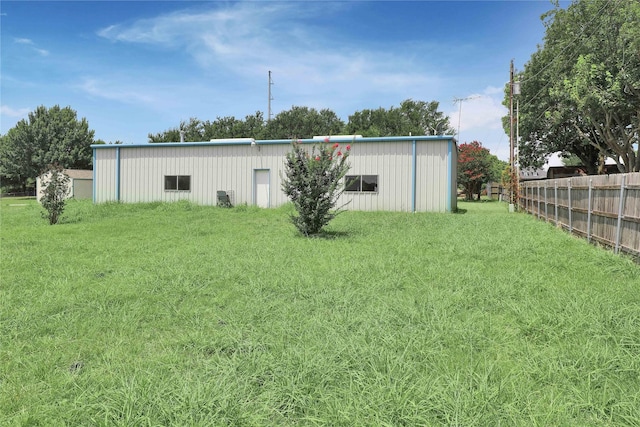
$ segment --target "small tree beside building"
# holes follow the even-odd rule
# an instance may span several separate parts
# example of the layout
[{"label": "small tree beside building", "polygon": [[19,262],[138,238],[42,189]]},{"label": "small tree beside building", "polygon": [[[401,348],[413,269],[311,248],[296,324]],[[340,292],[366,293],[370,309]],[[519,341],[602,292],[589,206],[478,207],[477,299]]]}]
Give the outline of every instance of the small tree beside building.
[{"label": "small tree beside building", "polygon": [[311,152],[306,151],[299,142],[293,141],[292,150],[287,154],[285,164],[285,175],[283,179],[282,188],[285,194],[291,199],[298,214],[291,216],[291,220],[298,230],[306,236],[317,234],[341,211],[335,209],[339,198],[345,187],[343,180],[350,167],[347,161],[352,146],[347,145],[343,151],[338,143],[329,146],[329,140],[325,139],[324,143],[312,148]]},{"label": "small tree beside building", "polygon": [[59,165],[49,165],[44,175],[43,186],[43,194],[41,199],[41,203],[46,212],[43,212],[43,217],[48,220],[50,225],[57,224],[65,208],[66,200],[69,190],[69,177],[63,172],[63,168]]}]

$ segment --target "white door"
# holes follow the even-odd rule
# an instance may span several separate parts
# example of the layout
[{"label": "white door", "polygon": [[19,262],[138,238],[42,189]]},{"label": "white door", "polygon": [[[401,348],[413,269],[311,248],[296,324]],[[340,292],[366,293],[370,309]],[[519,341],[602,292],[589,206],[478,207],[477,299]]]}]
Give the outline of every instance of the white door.
[{"label": "white door", "polygon": [[254,170],[254,199],[255,203],[258,207],[265,208],[270,207],[270,170],[266,169],[267,170]]}]

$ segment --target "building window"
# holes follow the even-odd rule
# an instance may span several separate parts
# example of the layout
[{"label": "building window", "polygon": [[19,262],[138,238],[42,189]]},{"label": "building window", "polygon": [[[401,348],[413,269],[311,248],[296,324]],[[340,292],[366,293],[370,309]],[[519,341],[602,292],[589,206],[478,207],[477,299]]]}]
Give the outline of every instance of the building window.
[{"label": "building window", "polygon": [[179,176],[172,175],[170,176],[164,176],[164,191],[190,191],[191,176]]},{"label": "building window", "polygon": [[345,185],[345,191],[350,192],[378,192],[378,175],[346,175],[345,178],[346,187]]}]

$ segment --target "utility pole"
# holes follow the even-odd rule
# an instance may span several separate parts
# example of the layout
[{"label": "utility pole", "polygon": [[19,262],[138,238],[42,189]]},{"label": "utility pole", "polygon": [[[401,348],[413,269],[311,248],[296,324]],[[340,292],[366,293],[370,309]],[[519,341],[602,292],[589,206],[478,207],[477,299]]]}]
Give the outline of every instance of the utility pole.
[{"label": "utility pole", "polygon": [[511,60],[510,67],[510,82],[509,86],[510,96],[510,165],[512,172],[514,169],[514,114],[513,105],[514,107],[513,99],[514,95],[513,90],[514,80],[514,67],[513,60]]},{"label": "utility pole", "polygon": [[267,119],[268,123],[271,119],[272,115],[271,104],[271,102],[274,98],[273,99],[271,91],[271,87],[273,84],[272,78],[271,76],[272,72],[268,70],[268,115]]},{"label": "utility pole", "polygon": [[514,89],[514,69],[513,58],[510,63],[510,78],[509,83],[510,105],[510,162],[509,160],[510,167],[511,181],[509,198],[510,202],[510,210],[515,209],[515,198],[514,185],[517,185],[517,181],[513,182],[517,177],[515,173],[514,150],[514,111],[513,107]]}]

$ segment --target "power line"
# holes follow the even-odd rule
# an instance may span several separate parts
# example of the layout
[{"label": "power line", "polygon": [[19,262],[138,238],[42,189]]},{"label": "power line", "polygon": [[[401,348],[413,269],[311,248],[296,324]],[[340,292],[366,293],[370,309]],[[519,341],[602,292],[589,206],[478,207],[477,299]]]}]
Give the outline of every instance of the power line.
[{"label": "power line", "polygon": [[[622,0],[607,0],[597,13],[587,24],[583,26],[580,32],[571,42],[567,42],[565,46],[561,48],[560,53],[562,54],[570,48],[574,48],[573,52],[564,58],[559,54],[555,56],[535,74],[524,80],[520,80],[521,83],[533,80],[550,67],[557,61],[564,59],[572,60],[580,54],[585,41],[583,37],[584,33],[593,26],[593,24],[613,2],[617,8]],[[553,81],[552,79],[549,79],[535,95],[526,100],[521,107],[525,108],[527,107],[538,98],[541,94],[549,88]]]},{"label": "power line", "polygon": [[[582,28],[580,32],[575,38],[572,42],[568,42],[561,50],[560,53],[564,53],[568,49],[573,46],[575,46],[575,43],[581,39],[585,31],[590,28],[594,21],[602,14],[609,4],[615,1],[618,3],[622,0],[608,0],[604,5],[594,17]],[[534,75],[525,80],[520,81],[524,82],[530,80],[536,77],[544,71],[553,64],[556,59],[560,58],[560,55],[557,55],[545,66]]]}]

